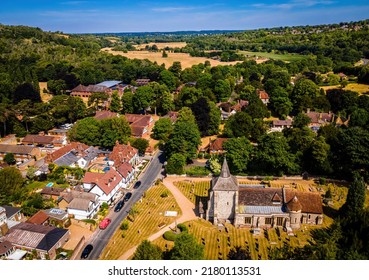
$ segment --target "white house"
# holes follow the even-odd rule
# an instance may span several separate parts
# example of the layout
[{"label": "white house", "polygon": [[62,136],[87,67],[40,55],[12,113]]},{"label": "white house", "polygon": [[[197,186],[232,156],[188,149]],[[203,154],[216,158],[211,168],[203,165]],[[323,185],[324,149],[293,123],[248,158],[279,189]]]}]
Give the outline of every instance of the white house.
[{"label": "white house", "polygon": [[127,188],[130,183],[134,179],[135,171],[135,170],[130,163],[126,162],[123,162],[117,169],[118,173],[122,176],[123,184],[123,188]]},{"label": "white house", "polygon": [[69,216],[73,217],[78,220],[94,218],[92,217],[99,211],[100,203],[96,194],[71,190],[67,190],[61,194],[61,199],[58,204],[60,208],[67,210]]},{"label": "white house", "polygon": [[100,204],[104,202],[111,204],[116,197],[118,193],[119,189],[124,187],[123,177],[116,171],[114,167],[110,167],[110,169],[105,173],[100,173],[86,172],[83,181],[83,187],[84,191],[91,193],[96,194],[98,198]]}]

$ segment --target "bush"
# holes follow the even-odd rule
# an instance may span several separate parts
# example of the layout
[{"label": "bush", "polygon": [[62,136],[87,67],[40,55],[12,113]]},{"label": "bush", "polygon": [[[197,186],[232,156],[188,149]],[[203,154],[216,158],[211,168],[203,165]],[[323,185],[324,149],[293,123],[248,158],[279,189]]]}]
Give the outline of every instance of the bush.
[{"label": "bush", "polygon": [[128,230],[129,226],[129,225],[128,221],[123,221],[121,225],[120,224],[120,229],[123,230]]},{"label": "bush", "polygon": [[170,241],[175,241],[176,239],[179,235],[175,233],[171,230],[167,231],[166,231],[163,236],[164,239]]},{"label": "bush", "polygon": [[162,198],[165,198],[169,196],[169,194],[167,190],[166,190],[160,194],[161,199]]},{"label": "bush", "polygon": [[182,224],[178,224],[177,226],[178,230],[179,228],[181,232],[188,232],[188,229],[186,225],[181,223]]},{"label": "bush", "polygon": [[190,176],[205,176],[209,175],[209,170],[204,167],[200,166],[194,166],[187,169],[186,169],[185,173]]},{"label": "bush", "polygon": [[96,225],[96,221],[92,219],[83,219],[82,221],[86,223],[93,224],[91,225]]}]

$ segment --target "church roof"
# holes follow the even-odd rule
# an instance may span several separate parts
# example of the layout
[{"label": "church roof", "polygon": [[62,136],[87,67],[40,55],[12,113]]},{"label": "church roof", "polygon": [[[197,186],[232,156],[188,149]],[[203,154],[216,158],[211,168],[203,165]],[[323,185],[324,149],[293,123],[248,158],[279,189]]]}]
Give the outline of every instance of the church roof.
[{"label": "church roof", "polygon": [[302,210],[302,206],[298,199],[296,195],[287,203],[287,207],[289,211],[292,211],[297,212]]},{"label": "church roof", "polygon": [[238,191],[239,188],[237,179],[232,175],[231,174],[225,157],[224,160],[220,174],[220,176],[218,177],[213,178],[212,183],[212,189],[216,191]]}]

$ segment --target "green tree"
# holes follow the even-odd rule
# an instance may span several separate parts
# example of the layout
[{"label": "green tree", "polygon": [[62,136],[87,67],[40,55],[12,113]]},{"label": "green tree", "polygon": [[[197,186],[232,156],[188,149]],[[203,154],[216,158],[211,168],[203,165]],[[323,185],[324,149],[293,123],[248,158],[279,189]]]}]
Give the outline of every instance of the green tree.
[{"label": "green tree", "polygon": [[13,153],[8,153],[4,156],[3,161],[5,162],[9,165],[14,165],[16,162],[15,158]]},{"label": "green tree", "polygon": [[228,118],[227,123],[226,121],[223,133],[227,136],[231,138],[234,137],[240,137],[244,136],[249,139],[251,138],[252,134],[253,121],[251,117],[251,116],[244,112],[237,112],[237,113]]},{"label": "green tree", "polygon": [[167,86],[170,91],[174,91],[176,88],[178,79],[171,71],[167,70],[163,70],[162,72],[161,70],[159,77],[159,81]]},{"label": "green tree", "polygon": [[141,243],[137,248],[132,258],[132,260],[162,260],[162,257],[163,253],[160,248],[159,246],[152,244],[149,240],[145,240],[141,242]]},{"label": "green tree", "polygon": [[251,254],[248,248],[243,248],[239,246],[235,246],[237,247],[232,248],[227,255],[227,259],[230,260],[251,260]]},{"label": "green tree", "polygon": [[115,90],[112,94],[109,110],[113,112],[120,112],[121,110],[121,104],[122,104],[119,96],[117,92]]},{"label": "green tree", "polygon": [[202,97],[195,102],[191,105],[191,109],[196,119],[196,122],[199,128],[201,135],[204,136],[217,134],[219,130],[220,120],[220,111],[213,102],[209,102],[206,98]]},{"label": "green tree", "polygon": [[108,94],[103,92],[95,92],[91,94],[91,95],[88,99],[88,106],[92,106],[96,110],[101,109],[105,109],[104,106],[105,103],[109,98]]},{"label": "green tree", "polygon": [[217,101],[225,101],[230,97],[232,90],[230,83],[228,80],[217,80],[215,84],[214,91],[215,96],[217,97]]},{"label": "green tree", "polygon": [[153,102],[154,94],[153,88],[147,85],[146,86],[142,86],[138,88],[132,98],[132,102],[133,106],[135,112],[146,111],[152,103]]},{"label": "green tree", "polygon": [[20,171],[14,167],[6,167],[0,170],[0,205],[6,205],[12,202],[19,202],[20,198],[22,197],[24,180]]},{"label": "green tree", "polygon": [[101,133],[99,123],[95,118],[90,117],[77,121],[76,124],[69,130],[68,135],[68,137],[70,141],[75,141],[84,143],[88,145],[96,145],[96,146],[100,145]]},{"label": "green tree", "polygon": [[294,128],[301,128],[306,127],[309,123],[310,125],[311,119],[307,115],[303,113],[300,113],[296,115],[293,120],[293,124],[292,122]]},{"label": "green tree", "polygon": [[122,105],[122,112],[125,113],[132,113],[134,112],[133,99],[133,95],[131,91],[129,90],[124,92],[122,98],[121,97]]},{"label": "green tree", "polygon": [[182,70],[181,62],[177,61],[176,61],[174,62],[173,62],[172,66],[171,66],[167,69],[171,72],[178,78],[180,77]]},{"label": "green tree", "polygon": [[147,139],[141,138],[137,138],[133,140],[131,144],[134,148],[138,149],[139,153],[142,155],[144,155],[146,150],[149,146],[149,141]]},{"label": "green tree", "polygon": [[196,240],[193,235],[184,232],[179,235],[174,242],[174,246],[170,252],[169,253],[169,259],[172,260],[203,260],[204,258],[204,247],[196,242]]},{"label": "green tree", "polygon": [[313,104],[313,99],[315,99],[319,94],[319,87],[312,81],[308,79],[302,78],[297,81],[295,85],[291,94],[291,99],[293,103],[293,106],[295,114],[304,111],[308,108],[312,108]]},{"label": "green tree", "polygon": [[119,143],[126,143],[131,134],[131,129],[128,123],[124,117],[117,117],[111,118],[101,120],[98,124],[99,128],[100,145],[106,148],[112,149],[118,140]]},{"label": "green tree", "polygon": [[166,168],[166,172],[169,174],[175,174],[179,175],[184,173],[184,167],[186,163],[186,159],[185,156],[179,153],[173,153],[169,158],[167,162]]},{"label": "green tree", "polygon": [[340,214],[344,217],[353,217],[361,213],[364,208],[365,199],[366,193],[366,186],[364,181],[362,177],[357,173],[355,173],[353,182],[350,185],[345,204],[340,208]]},{"label": "green tree", "polygon": [[179,116],[174,126],[173,132],[172,132],[166,145],[166,150],[169,156],[175,153],[180,153],[185,156],[186,160],[190,160],[196,156],[197,149],[201,142],[200,133],[191,110],[187,107],[183,107],[179,112]]},{"label": "green tree", "polygon": [[248,164],[251,159],[253,150],[250,142],[247,138],[243,136],[244,137],[234,138],[228,139],[223,145],[223,147],[226,151],[226,155],[229,165],[231,172],[236,174],[246,172]]},{"label": "green tree", "polygon": [[155,122],[152,132],[152,137],[157,140],[162,140],[160,141],[166,142],[169,138],[169,137],[173,130],[173,126],[170,118],[164,117],[165,118],[160,118],[159,120]]},{"label": "green tree", "polygon": [[47,83],[47,87],[50,92],[56,95],[64,94],[65,90],[67,89],[67,85],[65,81],[60,79],[58,80],[49,80]]}]

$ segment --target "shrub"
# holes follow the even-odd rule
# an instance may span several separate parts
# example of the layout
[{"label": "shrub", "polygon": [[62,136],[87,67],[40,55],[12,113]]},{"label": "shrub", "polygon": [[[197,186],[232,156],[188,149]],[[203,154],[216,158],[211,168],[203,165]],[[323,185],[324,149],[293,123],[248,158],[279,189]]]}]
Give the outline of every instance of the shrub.
[{"label": "shrub", "polygon": [[189,168],[184,172],[188,175],[193,176],[204,176],[209,175],[209,170],[204,167],[200,166],[194,166]]},{"label": "shrub", "polygon": [[171,230],[167,231],[166,231],[163,236],[164,239],[170,241],[175,241],[175,240],[179,235],[175,233]]},{"label": "shrub", "polygon": [[91,225],[96,225],[96,221],[92,219],[83,219],[82,221],[86,223],[93,224]]},{"label": "shrub", "polygon": [[123,230],[128,230],[129,226],[129,225],[128,221],[123,221],[121,225],[120,224],[120,229]]},{"label": "shrub", "polygon": [[161,199],[162,198],[165,198],[169,196],[169,194],[167,190],[166,190],[160,194]]},{"label": "shrub", "polygon": [[188,232],[188,229],[186,225],[181,223],[182,224],[178,224],[177,226],[178,230],[179,228],[181,232]]}]

